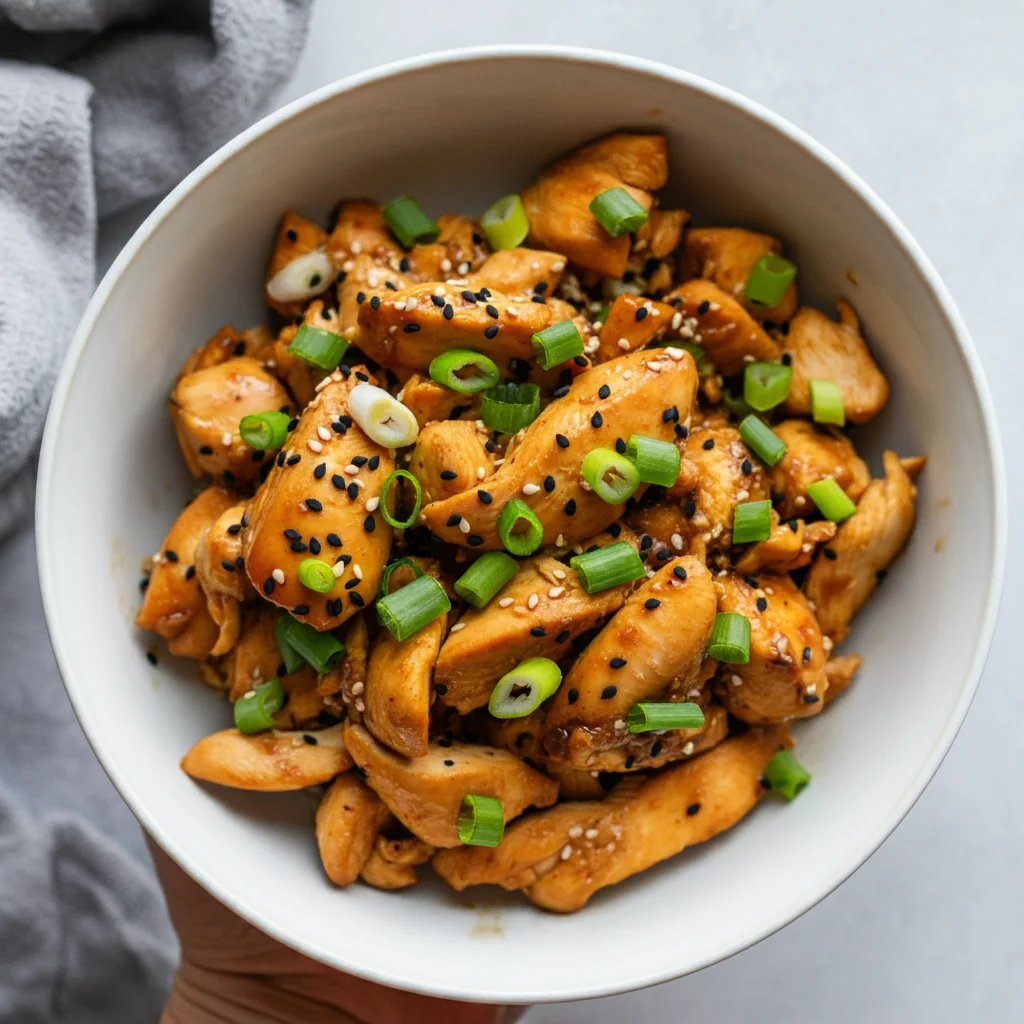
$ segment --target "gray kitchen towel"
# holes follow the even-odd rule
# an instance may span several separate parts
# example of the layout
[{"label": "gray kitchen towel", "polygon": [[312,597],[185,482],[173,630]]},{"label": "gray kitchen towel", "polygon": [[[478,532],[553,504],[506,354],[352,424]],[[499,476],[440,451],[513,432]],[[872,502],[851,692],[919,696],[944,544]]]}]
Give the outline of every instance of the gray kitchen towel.
[{"label": "gray kitchen towel", "polygon": [[[94,284],[97,219],[166,191],[214,148],[256,117],[290,73],[303,44],[312,0],[0,0],[0,539],[27,513],[31,500],[34,456],[58,365]],[[70,714],[41,698],[39,669],[26,671],[33,651],[9,628],[0,641],[0,986],[0,1020],[6,1024],[131,1024],[156,1020],[174,965],[175,947],[156,883],[88,812],[103,801],[89,787],[106,786],[83,743],[54,743],[55,725]],[[31,579],[8,578],[2,600],[34,600]],[[73,791],[63,805],[78,808],[74,814],[43,807],[56,788]],[[9,537],[0,552],[4,564],[24,548],[24,535]],[[31,571],[29,558],[19,556],[20,573]]]}]

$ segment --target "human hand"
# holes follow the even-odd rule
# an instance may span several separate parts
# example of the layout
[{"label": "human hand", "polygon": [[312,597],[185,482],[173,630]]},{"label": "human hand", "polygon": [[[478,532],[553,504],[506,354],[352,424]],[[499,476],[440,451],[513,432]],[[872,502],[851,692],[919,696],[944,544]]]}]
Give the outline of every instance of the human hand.
[{"label": "human hand", "polygon": [[512,1024],[525,1012],[523,1008],[470,1004],[412,994],[385,987],[335,970],[286,947],[237,916],[184,873],[151,839],[147,841],[166,898],[171,918],[181,943],[181,963],[160,1024],[394,1024]]}]

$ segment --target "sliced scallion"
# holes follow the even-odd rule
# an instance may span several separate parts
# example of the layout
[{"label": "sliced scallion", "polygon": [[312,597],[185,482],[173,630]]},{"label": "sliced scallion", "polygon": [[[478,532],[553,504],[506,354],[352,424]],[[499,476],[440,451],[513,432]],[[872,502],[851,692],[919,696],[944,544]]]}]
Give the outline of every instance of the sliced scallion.
[{"label": "sliced scallion", "polygon": [[582,338],[574,320],[568,319],[551,325],[532,335],[531,341],[539,364],[543,369],[548,370],[584,352],[584,346]]},{"label": "sliced scallion", "polygon": [[768,763],[763,774],[773,791],[777,792],[790,802],[807,786],[812,777],[789,750],[781,750]]},{"label": "sliced scallion", "polygon": [[385,596],[391,592],[391,580],[394,573],[400,569],[411,570],[414,579],[423,576],[425,572],[414,562],[408,558],[401,558],[385,566],[382,574],[378,592],[378,596]]},{"label": "sliced scallion", "polygon": [[[385,480],[380,493],[379,509],[384,520],[394,528],[403,529],[408,529],[414,526],[419,516],[422,500],[422,490],[418,479],[409,471],[402,469],[396,469]],[[400,521],[395,518],[393,513],[388,507],[388,498],[391,487],[398,480],[407,480],[413,489],[414,500],[411,512],[405,520]]]},{"label": "sliced scallion", "polygon": [[453,585],[457,594],[470,604],[477,608],[483,608],[518,571],[518,564],[514,558],[504,552],[492,551],[481,555]]},{"label": "sliced scallion", "polygon": [[775,254],[765,254],[755,263],[745,285],[745,299],[753,305],[765,308],[773,307],[782,299],[789,285],[796,276],[797,268],[791,261]]},{"label": "sliced scallion", "polygon": [[679,474],[680,464],[680,452],[675,443],[633,434],[626,445],[625,457],[637,467],[640,482],[664,486],[671,486],[675,484]]},{"label": "sliced scallion", "polygon": [[311,324],[302,324],[285,351],[300,358],[306,362],[328,371],[336,369],[349,346],[348,342],[344,337]]},{"label": "sliced scallion", "polygon": [[328,593],[333,589],[336,583],[336,579],[331,565],[324,561],[313,558],[307,558],[300,562],[298,568],[298,577],[301,584],[309,589],[319,593]]},{"label": "sliced scallion", "polygon": [[288,425],[291,419],[288,413],[272,410],[272,411],[244,416],[239,423],[239,433],[244,443],[257,451],[276,451],[283,446],[288,434]]},{"label": "sliced scallion", "polygon": [[732,544],[743,544],[768,540],[771,534],[771,501],[766,499],[737,504],[734,511],[733,533]]},{"label": "sliced scallion", "polygon": [[581,473],[595,494],[608,504],[622,504],[636,492],[640,482],[637,466],[624,456],[611,449],[598,447],[588,452],[581,465]]},{"label": "sliced scallion", "polygon": [[304,302],[325,291],[334,282],[334,270],[330,259],[323,250],[316,250],[294,258],[266,283],[266,293],[273,301],[281,303]]},{"label": "sliced scallion", "polygon": [[482,215],[480,221],[492,249],[497,250],[515,248],[525,240],[529,232],[529,221],[519,194],[510,194],[497,199]]},{"label": "sliced scallion", "polygon": [[497,847],[502,839],[504,824],[503,808],[500,800],[489,796],[474,794],[466,794],[463,799],[457,822],[458,837],[462,844],[489,847]]},{"label": "sliced scallion", "polygon": [[521,499],[513,498],[503,507],[498,520],[498,534],[505,548],[514,555],[521,557],[535,552],[543,540],[543,526],[533,510]]},{"label": "sliced scallion", "polygon": [[741,613],[730,612],[716,614],[707,654],[719,662],[743,664],[749,663],[751,630],[749,620]]},{"label": "sliced scallion", "polygon": [[539,413],[539,387],[532,383],[505,382],[487,390],[483,395],[482,418],[486,426],[502,433],[514,433],[533,422]]},{"label": "sliced scallion", "polygon": [[383,389],[365,382],[357,384],[348,397],[348,413],[363,431],[375,442],[392,449],[412,444],[418,435],[419,429],[415,416],[409,409]]},{"label": "sliced scallion", "polygon": [[405,194],[392,200],[383,207],[382,213],[384,221],[402,245],[407,249],[419,242],[426,243],[435,241],[441,232],[439,226],[432,221],[415,199]]},{"label": "sliced scallion", "polygon": [[546,658],[538,657],[523,662],[500,679],[493,689],[488,704],[488,709],[493,718],[508,719],[526,717],[534,711],[559,688],[562,678],[561,671],[556,663]]},{"label": "sliced scallion", "polygon": [[250,692],[236,700],[233,706],[233,715],[236,728],[242,733],[250,735],[271,729],[274,725],[273,715],[285,705],[286,694],[279,680],[274,678],[256,687]]},{"label": "sliced scallion", "polygon": [[722,400],[732,415],[740,419],[743,419],[752,413],[752,409],[747,403],[743,395],[737,395],[726,389],[723,389],[723,393]]},{"label": "sliced scallion", "polygon": [[783,364],[764,362],[753,362],[746,365],[744,372],[744,397],[748,405],[754,410],[764,412],[781,404],[789,394],[792,378],[792,367]]},{"label": "sliced scallion", "polygon": [[841,523],[856,512],[856,505],[833,478],[825,478],[807,486],[807,492],[818,508],[825,517],[835,523]]},{"label": "sliced scallion", "polygon": [[641,578],[645,575],[645,567],[639,556],[630,544],[623,541],[619,541],[569,559],[570,565],[576,572],[585,590],[591,594]]},{"label": "sliced scallion", "polygon": [[648,220],[648,212],[631,194],[621,187],[616,187],[600,193],[590,202],[589,208],[604,229],[614,237],[639,229]]},{"label": "sliced scallion", "polygon": [[432,576],[422,575],[395,591],[377,600],[376,605],[378,621],[388,629],[397,640],[403,641],[441,615],[445,614],[451,609],[451,604],[441,584]]},{"label": "sliced scallion", "polygon": [[812,379],[809,383],[810,398],[813,420],[818,423],[836,425],[841,427],[845,425],[845,411],[842,393],[837,383],[831,380],[824,380]]},{"label": "sliced scallion", "polygon": [[289,614],[281,614],[275,625],[275,638],[285,669],[285,673],[290,675],[296,672],[306,664],[305,658],[292,646],[288,638],[289,625],[294,621]]},{"label": "sliced scallion", "polygon": [[773,466],[780,460],[785,453],[787,446],[758,416],[752,413],[741,422],[739,429],[740,434],[745,443],[759,456],[766,465]]},{"label": "sliced scallion", "polygon": [[461,394],[472,394],[492,387],[497,384],[500,378],[500,372],[495,362],[485,355],[464,349],[452,349],[436,357],[431,361],[428,372],[434,381]]},{"label": "sliced scallion", "polygon": [[642,702],[633,705],[628,711],[626,720],[628,729],[631,733],[637,733],[665,729],[698,729],[704,727],[705,717],[701,707],[693,702],[667,703]]},{"label": "sliced scallion", "polygon": [[319,674],[323,674],[330,669],[346,648],[332,633],[320,632],[310,625],[296,620],[284,614],[283,638],[286,644],[307,663],[313,666]]}]

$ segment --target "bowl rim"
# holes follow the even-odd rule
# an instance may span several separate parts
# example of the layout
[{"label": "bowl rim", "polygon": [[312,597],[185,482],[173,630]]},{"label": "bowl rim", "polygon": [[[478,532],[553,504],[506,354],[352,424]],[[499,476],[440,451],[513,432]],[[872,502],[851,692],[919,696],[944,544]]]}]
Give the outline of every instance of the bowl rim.
[{"label": "bowl rim", "polygon": [[194,880],[247,921],[291,947],[323,963],[379,983],[409,990],[412,985],[399,971],[339,962],[333,952],[249,909],[189,857],[172,836],[164,831],[94,736],[88,701],[65,644],[56,604],[56,567],[48,549],[55,451],[66,401],[79,361],[103,307],[138,251],[182,200],[199,183],[255,141],[297,114],[357,88],[433,66],[505,59],[547,59],[618,68],[666,80],[733,106],[787,138],[824,166],[865,202],[914,264],[953,333],[980,408],[992,481],[993,555],[981,624],[954,709],[910,783],[891,807],[837,865],[824,891],[798,894],[768,922],[730,944],[710,950],[695,961],[597,985],[542,991],[513,990],[479,993],[445,980],[417,982],[414,991],[445,998],[515,1004],[592,998],[632,991],[678,978],[725,959],[765,939],[810,910],[852,875],[884,842],[917,801],[951,747],[974,698],[992,641],[1003,586],[1007,539],[1007,489],[1002,446],[992,396],[974,343],[949,291],[924,251],[895,214],[861,178],[809,134],[754,100],[696,74],[652,60],[616,52],[568,45],[502,44],[445,49],[377,65],[322,86],[273,111],[220,147],[182,180],[145,219],[111,265],[90,300],[63,359],[46,419],[38,467],[35,512],[37,566],[45,619],[58,668],[71,703],[100,765],[143,828]]}]

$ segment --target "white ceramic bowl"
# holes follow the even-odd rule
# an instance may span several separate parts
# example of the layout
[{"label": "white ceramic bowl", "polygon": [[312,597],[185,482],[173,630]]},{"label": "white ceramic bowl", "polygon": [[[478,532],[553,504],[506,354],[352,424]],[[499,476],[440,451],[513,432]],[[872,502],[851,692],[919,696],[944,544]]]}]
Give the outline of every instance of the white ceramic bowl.
[{"label": "white ceramic bowl", "polygon": [[[740,950],[797,917],[853,872],[897,824],[921,792],[954,738],[974,692],[992,634],[1004,562],[1005,498],[997,427],[977,355],[952,301],[928,260],[892,214],[851,172],[804,134],[748,100],[684,72],[619,55],[531,46],[465,51],[418,58],[345,79],[275,113],[221,149],[171,193],[134,236],[101,284],[72,343],[50,410],[40,465],[37,516],[40,575],[49,629],[67,690],[97,755],[134,813],[169,854],[218,898],[267,932],[327,964],[396,986],[458,998],[515,1002],[558,1000],[614,993],[680,976]],[[275,224],[286,206],[321,217],[340,196],[416,194],[430,211],[480,212],[494,197],[521,188],[549,159],[596,135],[621,126],[664,130],[670,142],[670,198],[704,221],[755,225],[781,236],[800,268],[802,297],[829,309],[841,295],[851,298],[893,387],[889,407],[857,440],[876,463],[883,445],[930,456],[920,484],[919,522],[908,549],[857,621],[848,647],[866,656],[860,679],[834,708],[798,728],[801,756],[815,780],[792,806],[769,800],[732,832],[595,897],[584,911],[564,918],[535,909],[524,899],[483,888],[458,896],[424,870],[422,884],[404,894],[330,887],[320,868],[311,825],[315,802],[310,794],[271,796],[205,788],[181,774],[177,761],[195,740],[227,724],[226,705],[196,681],[191,664],[146,664],[147,638],[132,629],[140,557],[155,550],[190,488],[163,404],[185,354],[227,320],[243,327],[263,317],[259,288]]]}]

